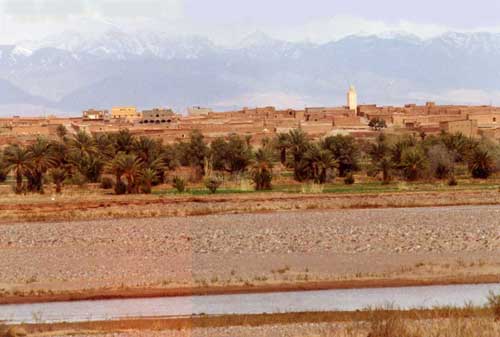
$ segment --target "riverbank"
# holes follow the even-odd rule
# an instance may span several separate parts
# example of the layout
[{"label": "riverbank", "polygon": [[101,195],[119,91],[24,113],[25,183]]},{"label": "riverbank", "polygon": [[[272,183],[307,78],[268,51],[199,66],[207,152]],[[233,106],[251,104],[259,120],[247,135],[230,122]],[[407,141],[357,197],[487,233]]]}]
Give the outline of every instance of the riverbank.
[{"label": "riverbank", "polygon": [[321,193],[279,192],[224,193],[213,195],[201,195],[161,193],[153,195],[118,196],[97,191],[76,190],[60,195],[35,195],[21,196],[6,192],[0,196],[0,225],[23,222],[38,222],[71,221],[189,216],[254,213],[288,211],[329,210],[378,208],[394,208],[477,205],[500,205],[500,194],[496,185],[474,185],[463,187],[437,187],[433,185],[413,185],[401,184],[390,187],[376,186],[359,186],[350,190],[345,188],[327,189]]},{"label": "riverbank", "polygon": [[416,333],[425,331],[425,337],[497,337],[500,330],[500,322],[495,322],[490,310],[477,308],[455,309],[445,309],[402,311],[390,311],[382,310],[355,312],[337,312],[248,315],[213,316],[199,316],[187,318],[163,319],[135,319],[99,322],[26,325],[22,327],[32,336],[59,336],[136,337],[186,337],[194,336],[247,337],[252,336],[285,337],[365,337],[381,328],[390,333],[397,333],[397,337],[424,337]]},{"label": "riverbank", "polygon": [[56,300],[159,296],[241,292],[327,289],[347,287],[371,287],[499,282],[500,273],[500,206],[468,206],[464,207],[315,211],[260,214],[222,215],[162,218],[46,223],[13,223],[0,226],[0,296],[4,303],[14,303]]}]

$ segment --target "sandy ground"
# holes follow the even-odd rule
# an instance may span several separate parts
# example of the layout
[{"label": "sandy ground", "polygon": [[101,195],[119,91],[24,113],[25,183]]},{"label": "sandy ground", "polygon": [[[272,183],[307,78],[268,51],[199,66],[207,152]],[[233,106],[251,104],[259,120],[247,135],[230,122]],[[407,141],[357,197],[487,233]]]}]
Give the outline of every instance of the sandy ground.
[{"label": "sandy ground", "polygon": [[4,294],[17,295],[42,290],[46,292],[71,291],[106,288],[146,287],[167,288],[178,287],[274,284],[317,281],[408,278],[424,280],[451,277],[456,279],[486,275],[500,278],[500,206],[466,206],[438,208],[381,209],[288,212],[264,214],[215,215],[207,216],[48,223],[11,223],[0,225],[0,287]]}]

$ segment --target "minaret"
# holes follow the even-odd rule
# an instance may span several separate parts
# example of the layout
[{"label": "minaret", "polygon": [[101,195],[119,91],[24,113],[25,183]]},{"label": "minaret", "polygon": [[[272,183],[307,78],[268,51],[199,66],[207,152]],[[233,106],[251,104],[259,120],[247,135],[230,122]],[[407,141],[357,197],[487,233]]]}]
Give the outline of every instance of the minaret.
[{"label": "minaret", "polygon": [[357,93],[355,88],[352,84],[347,95],[347,105],[349,109],[354,111],[357,112],[357,105],[358,107],[357,100]]}]

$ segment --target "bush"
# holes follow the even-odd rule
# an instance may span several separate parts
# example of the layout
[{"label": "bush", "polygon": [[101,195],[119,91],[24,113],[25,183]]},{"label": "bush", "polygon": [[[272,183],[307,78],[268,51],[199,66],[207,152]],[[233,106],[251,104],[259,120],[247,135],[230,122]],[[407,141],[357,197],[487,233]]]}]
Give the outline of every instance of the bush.
[{"label": "bush", "polygon": [[77,172],[78,173],[73,174],[71,178],[70,179],[70,183],[71,185],[75,185],[80,187],[84,186],[87,182],[87,178],[83,175],[81,173]]},{"label": "bush", "polygon": [[210,177],[205,180],[205,185],[208,190],[214,195],[222,184],[222,179],[218,177]]},{"label": "bush", "polygon": [[435,178],[440,179],[444,179],[449,177],[453,174],[454,170],[454,157],[448,150],[444,145],[438,145],[433,147],[428,151],[428,155],[430,163],[430,168],[432,173]]},{"label": "bush", "polygon": [[455,176],[453,175],[449,178],[448,183],[448,185],[451,186],[457,186],[458,184],[458,182]]},{"label": "bush", "polygon": [[123,195],[127,193],[127,185],[121,180],[117,182],[114,187],[115,193],[118,195]]},{"label": "bush", "polygon": [[492,292],[489,293],[488,300],[489,306],[493,312],[494,315],[497,320],[500,320],[500,294],[498,294],[498,295]]},{"label": "bush", "polygon": [[473,151],[470,157],[469,162],[469,169],[473,178],[480,179],[486,179],[490,177],[496,169],[494,160],[493,156],[488,149],[481,146],[477,146]]},{"label": "bush", "polygon": [[355,183],[355,179],[353,175],[350,172],[350,175],[349,173],[345,179],[344,178],[344,183],[347,185],[353,185]]},{"label": "bush", "polygon": [[186,183],[185,179],[178,177],[174,177],[173,179],[172,186],[180,193],[181,193],[185,192],[186,188]]},{"label": "bush", "polygon": [[108,177],[102,177],[100,187],[103,189],[108,190],[113,188],[114,184],[114,180]]}]

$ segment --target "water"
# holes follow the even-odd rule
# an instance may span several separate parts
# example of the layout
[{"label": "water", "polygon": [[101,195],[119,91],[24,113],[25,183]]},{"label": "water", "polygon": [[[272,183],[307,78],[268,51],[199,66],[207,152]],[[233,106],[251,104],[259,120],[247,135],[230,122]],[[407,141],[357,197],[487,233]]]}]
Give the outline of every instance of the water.
[{"label": "water", "polygon": [[500,284],[469,285],[365,289],[288,292],[284,293],[226,295],[158,298],[146,299],[128,299],[29,304],[0,306],[0,320],[11,324],[22,323],[45,323],[97,321],[147,317],[175,317],[205,314],[209,315],[238,314],[285,313],[294,312],[347,311],[361,310],[370,307],[381,307],[389,305],[402,310],[432,308],[438,306],[447,306],[462,307],[467,304],[482,306],[487,303],[487,297],[490,291],[500,292]]}]

